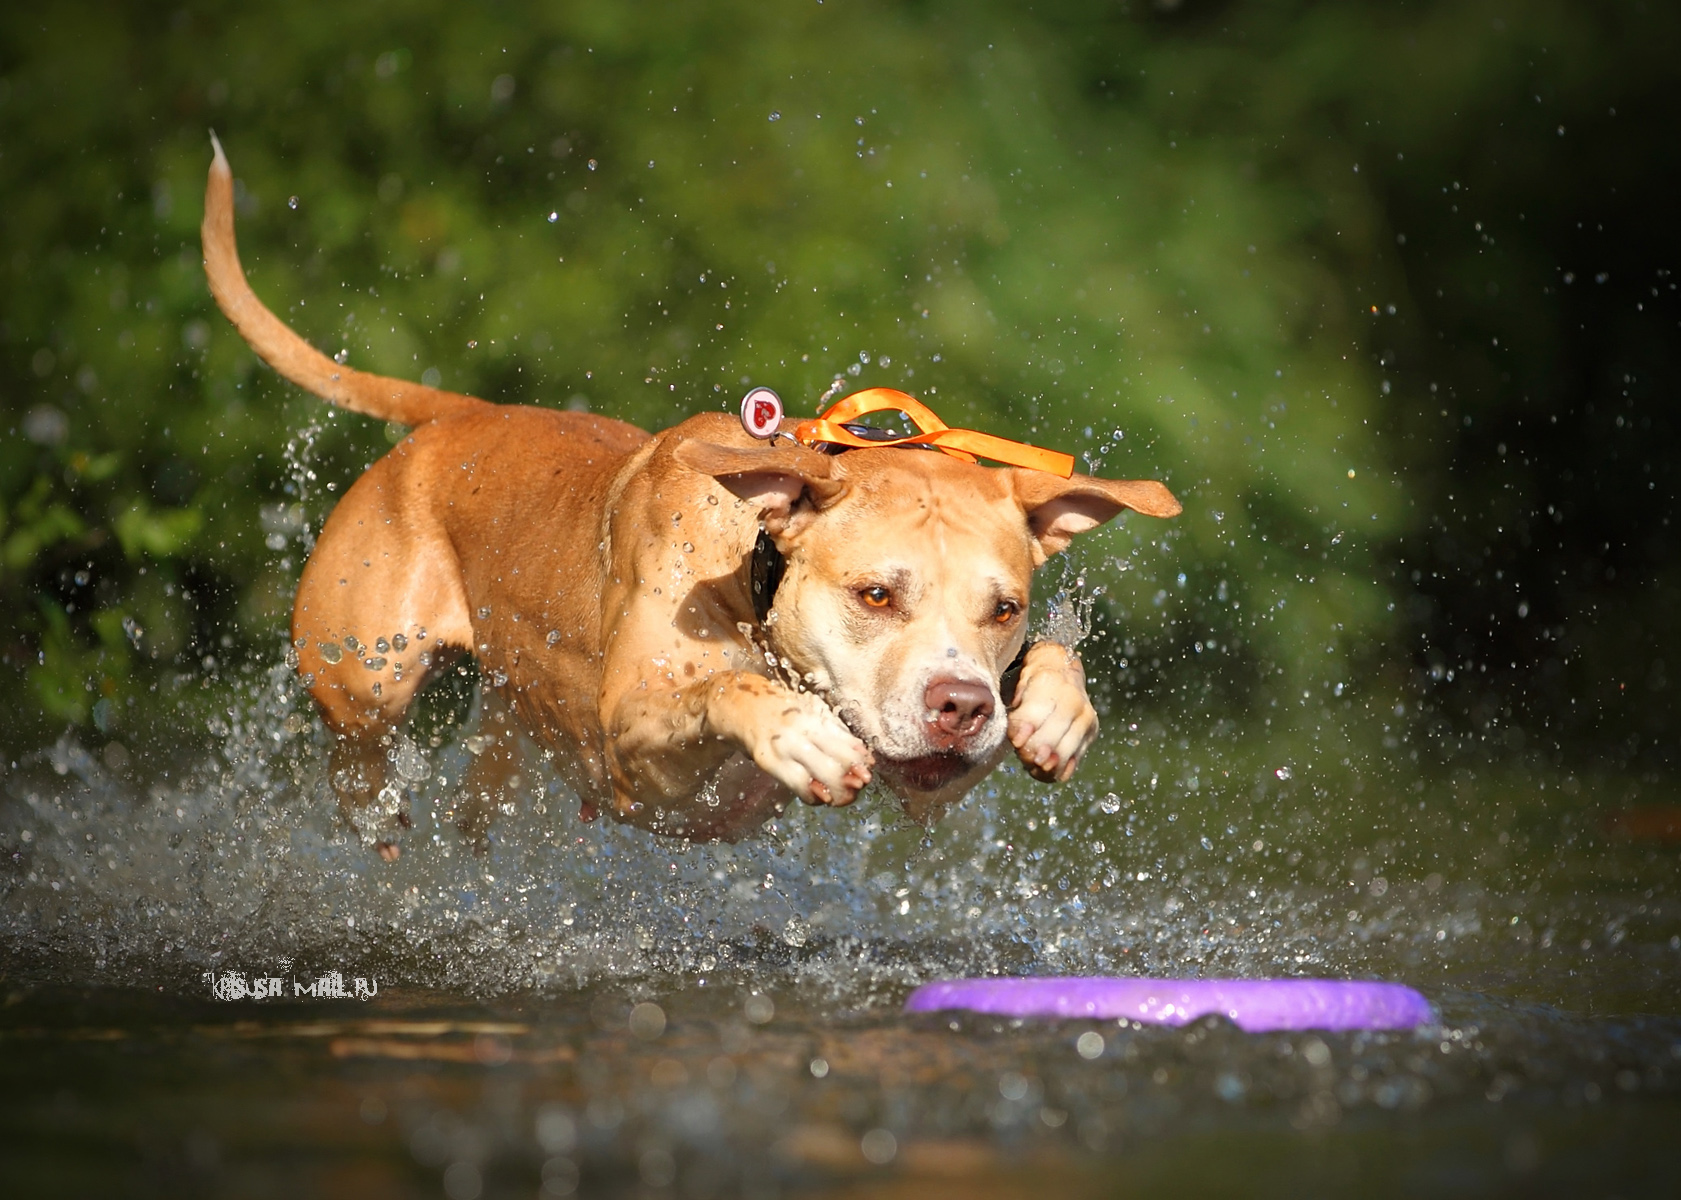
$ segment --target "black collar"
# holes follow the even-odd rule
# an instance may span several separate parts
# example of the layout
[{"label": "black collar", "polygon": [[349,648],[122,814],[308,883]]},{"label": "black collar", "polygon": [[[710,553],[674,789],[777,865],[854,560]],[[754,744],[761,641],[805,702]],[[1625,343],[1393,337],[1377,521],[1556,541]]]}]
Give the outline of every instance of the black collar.
[{"label": "black collar", "polygon": [[786,570],[786,560],[768,533],[761,528],[753,552],[750,578],[752,598],[756,619],[760,627],[764,625],[773,606],[776,594]]}]

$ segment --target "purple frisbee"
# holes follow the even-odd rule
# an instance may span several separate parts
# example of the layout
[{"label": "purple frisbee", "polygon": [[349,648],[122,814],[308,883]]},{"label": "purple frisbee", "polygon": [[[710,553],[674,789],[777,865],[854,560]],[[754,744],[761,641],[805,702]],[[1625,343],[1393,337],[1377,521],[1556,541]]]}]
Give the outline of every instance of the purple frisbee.
[{"label": "purple frisbee", "polygon": [[1430,1005],[1420,993],[1402,985],[1382,982],[1305,979],[1223,979],[1167,980],[1130,977],[996,977],[933,982],[917,987],[905,1001],[906,1012],[930,1012],[955,1009],[1012,1017],[1058,1019],[1119,1019],[1178,1026],[1211,1014],[1228,1018],[1244,1031],[1323,1030],[1408,1030],[1433,1020]]}]

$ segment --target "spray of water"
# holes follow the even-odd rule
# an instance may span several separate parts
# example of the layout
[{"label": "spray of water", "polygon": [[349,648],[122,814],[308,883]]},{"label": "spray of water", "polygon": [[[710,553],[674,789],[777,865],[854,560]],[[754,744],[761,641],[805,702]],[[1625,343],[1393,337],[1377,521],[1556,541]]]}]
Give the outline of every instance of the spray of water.
[{"label": "spray of water", "polygon": [[[688,845],[577,817],[577,799],[541,768],[477,850],[452,826],[450,779],[460,779],[470,754],[464,737],[432,749],[405,738],[395,758],[416,822],[400,860],[385,864],[341,821],[325,777],[325,738],[289,668],[278,662],[243,681],[237,702],[211,721],[212,752],[137,789],[70,735],[10,773],[1,842],[10,850],[1,919],[11,944],[32,947],[70,973],[121,980],[288,962],[356,962],[401,982],[473,994],[575,987],[599,978],[669,972],[700,976],[770,962],[848,1002],[868,1003],[930,976],[1015,971],[1199,974],[1366,974],[1493,934],[1501,941],[1516,904],[1434,878],[1411,884],[1320,882],[1298,869],[1313,836],[1256,813],[1210,829],[1199,812],[1238,806],[1203,795],[1203,782],[1151,756],[1101,755],[1077,784],[1047,789],[1005,769],[936,831],[908,826],[880,795],[844,811],[793,809],[742,846]],[[1175,838],[1181,821],[1196,821],[1205,832]]]}]

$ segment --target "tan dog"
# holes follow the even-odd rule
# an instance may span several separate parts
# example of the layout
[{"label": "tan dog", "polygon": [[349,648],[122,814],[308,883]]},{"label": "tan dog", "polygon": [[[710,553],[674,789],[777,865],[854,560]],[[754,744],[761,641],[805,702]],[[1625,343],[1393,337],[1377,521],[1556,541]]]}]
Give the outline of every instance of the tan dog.
[{"label": "tan dog", "polygon": [[[704,413],[655,436],[602,416],[503,405],[351,370],[318,353],[267,310],[250,290],[236,254],[230,170],[218,144],[209,176],[202,233],[207,275],[217,303],[256,352],[288,380],[343,407],[413,429],[354,483],[328,518],[301,580],[291,627],[300,670],[336,740],[332,776],[348,818],[393,858],[393,824],[406,818],[387,773],[397,731],[422,684],[462,653],[476,654],[485,688],[487,743],[468,779],[463,828],[477,836],[517,774],[516,728],[555,753],[591,817],[600,801],[620,820],[687,839],[739,838],[782,809],[790,797],[843,806],[878,775],[916,821],[931,821],[987,774],[1009,746],[1039,779],[1067,779],[1098,731],[1077,657],[1046,641],[1027,652],[1012,706],[1002,701],[999,676],[1023,646],[1032,570],[1123,508],[1168,518],[1181,507],[1163,485],[986,468],[939,453],[886,448],[827,455],[796,444],[754,442],[732,416]],[[784,556],[787,568],[766,621],[756,622],[749,566],[761,527]]]}]

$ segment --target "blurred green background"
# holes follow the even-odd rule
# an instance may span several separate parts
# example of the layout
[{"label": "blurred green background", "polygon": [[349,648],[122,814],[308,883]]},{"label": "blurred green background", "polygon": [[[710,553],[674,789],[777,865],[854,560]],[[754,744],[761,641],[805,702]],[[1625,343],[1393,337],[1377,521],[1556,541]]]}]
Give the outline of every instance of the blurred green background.
[{"label": "blurred green background", "polygon": [[856,3],[587,3],[20,6],[0,16],[0,199],[0,742],[15,757],[76,726],[169,754],[231,700],[244,665],[275,660],[307,539],[335,496],[398,432],[326,407],[261,367],[208,299],[196,236],[212,126],[231,155],[245,262],[259,295],[317,345],[355,365],[510,402],[581,406],[653,427],[736,402],[747,383],[773,385],[801,413],[834,383],[903,387],[958,422],[1075,451],[1108,475],[1165,479],[1187,505],[1177,522],[1132,521],[1090,539],[1075,561],[1095,632],[1085,647],[1103,708],[1196,737],[1258,737],[1428,772],[1472,758],[1662,781],[1672,764],[1675,562],[1677,276],[1675,90],[1681,11],[1652,2]]}]

